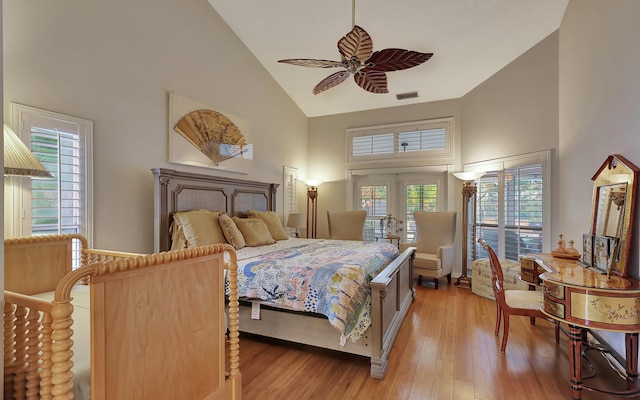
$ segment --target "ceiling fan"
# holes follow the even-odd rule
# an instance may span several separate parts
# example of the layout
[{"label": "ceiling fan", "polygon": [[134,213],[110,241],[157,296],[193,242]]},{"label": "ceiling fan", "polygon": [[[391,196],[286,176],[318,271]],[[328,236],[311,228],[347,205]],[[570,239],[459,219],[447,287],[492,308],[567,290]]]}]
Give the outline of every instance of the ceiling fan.
[{"label": "ceiling fan", "polygon": [[421,64],[430,59],[434,53],[425,53],[395,48],[389,48],[374,52],[372,39],[366,31],[355,23],[355,0],[352,0],[352,30],[338,41],[337,45],[342,61],[337,61],[317,59],[285,59],[278,62],[308,67],[323,68],[343,67],[345,69],[330,75],[318,83],[313,89],[314,96],[343,82],[352,74],[356,83],[365,90],[374,93],[388,93],[386,72],[401,70],[411,68]]}]

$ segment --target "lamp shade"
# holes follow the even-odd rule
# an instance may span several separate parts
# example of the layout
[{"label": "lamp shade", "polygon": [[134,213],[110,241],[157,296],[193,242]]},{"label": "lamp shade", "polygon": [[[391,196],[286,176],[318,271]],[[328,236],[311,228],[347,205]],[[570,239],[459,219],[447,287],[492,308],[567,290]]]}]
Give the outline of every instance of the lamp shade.
[{"label": "lamp shade", "polygon": [[467,172],[454,172],[453,175],[457,178],[464,181],[471,181],[479,178],[484,175],[484,172],[477,171],[473,172]]},{"label": "lamp shade", "polygon": [[286,226],[290,228],[300,229],[306,227],[306,222],[305,215],[302,213],[290,213],[288,216],[287,222]]},{"label": "lamp shade", "polygon": [[322,184],[323,182],[323,181],[319,179],[315,179],[311,178],[312,179],[304,179],[303,182],[308,186],[312,187],[316,187]]},{"label": "lamp shade", "polygon": [[52,178],[51,173],[45,169],[41,163],[31,152],[18,136],[17,136],[5,122],[4,127],[4,175],[26,176],[44,178]]}]

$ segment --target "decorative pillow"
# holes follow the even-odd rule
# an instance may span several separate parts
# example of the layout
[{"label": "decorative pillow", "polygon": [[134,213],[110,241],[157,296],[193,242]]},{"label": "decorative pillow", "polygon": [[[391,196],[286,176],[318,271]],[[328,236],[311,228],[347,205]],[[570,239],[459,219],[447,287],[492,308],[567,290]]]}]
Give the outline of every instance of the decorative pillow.
[{"label": "decorative pillow", "polygon": [[218,218],[219,218],[220,227],[222,228],[222,231],[227,242],[232,245],[236,249],[240,249],[246,246],[246,243],[242,233],[240,232],[232,218],[227,215],[228,214],[221,213]]},{"label": "decorative pillow", "polygon": [[233,217],[233,220],[244,237],[247,246],[253,247],[271,244],[275,243],[275,242],[270,233],[266,224],[260,218],[243,218]]},{"label": "decorative pillow", "polygon": [[171,250],[177,250],[187,248],[187,244],[183,229],[181,224],[174,219],[170,226],[169,230],[172,243]]},{"label": "decorative pillow", "polygon": [[190,211],[174,213],[174,221],[179,225],[174,228],[175,233],[182,230],[186,243],[186,247],[194,247],[212,244],[222,243],[226,243],[225,237],[221,229],[218,219],[220,212],[214,212],[207,210],[192,210]]},{"label": "decorative pillow", "polygon": [[280,219],[276,213],[272,211],[264,211],[248,210],[247,215],[252,218],[258,218],[262,220],[266,225],[271,235],[274,240],[285,240],[289,239],[285,230],[281,223]]}]

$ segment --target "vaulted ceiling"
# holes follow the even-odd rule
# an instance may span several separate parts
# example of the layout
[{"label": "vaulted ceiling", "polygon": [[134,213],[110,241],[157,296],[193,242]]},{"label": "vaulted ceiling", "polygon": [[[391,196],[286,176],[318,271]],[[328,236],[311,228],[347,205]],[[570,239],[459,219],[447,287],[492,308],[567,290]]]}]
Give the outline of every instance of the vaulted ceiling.
[{"label": "vaulted ceiling", "polygon": [[[310,117],[428,102],[461,97],[515,59],[558,28],[569,0],[362,0],[355,2],[355,23],[365,29],[372,38],[374,51],[386,48],[399,48],[434,54],[430,60],[416,67],[387,73],[389,94],[375,94],[363,90],[351,79],[315,96],[311,91],[316,84],[338,69],[310,68],[278,63],[279,59],[300,58],[313,58],[340,61],[336,42],[352,29],[353,0],[271,0],[267,1],[227,0],[208,0],[211,5],[306,115]],[[396,95],[417,91],[418,98],[398,100]]]}]

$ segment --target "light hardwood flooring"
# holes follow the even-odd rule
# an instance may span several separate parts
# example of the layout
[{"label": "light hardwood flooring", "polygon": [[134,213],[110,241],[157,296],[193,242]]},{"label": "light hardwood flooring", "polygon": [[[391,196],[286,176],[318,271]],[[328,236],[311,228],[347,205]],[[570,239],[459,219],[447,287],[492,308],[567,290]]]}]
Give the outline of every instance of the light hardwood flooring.
[{"label": "light hardwood flooring", "polygon": [[[401,328],[391,353],[386,377],[382,380],[369,378],[369,359],[300,345],[242,335],[240,350],[244,400],[293,399],[414,399],[455,400],[478,399],[488,400],[537,399],[571,399],[567,337],[562,333],[559,345],[555,343],[553,324],[539,319],[533,327],[527,317],[512,317],[506,355],[499,352],[501,337],[494,336],[495,318],[495,303],[491,300],[475,295],[469,290],[459,288],[443,280],[438,291],[427,283],[416,287],[417,295]],[[624,382],[611,372],[605,372],[597,379],[619,390],[624,389]],[[587,400],[620,398],[584,390],[583,399]],[[596,364],[601,366],[605,362],[596,354]]]}]

